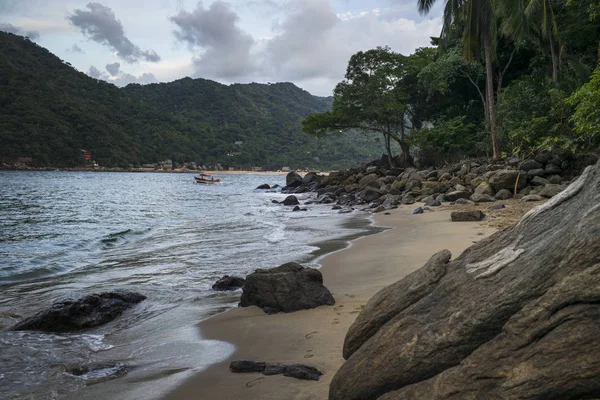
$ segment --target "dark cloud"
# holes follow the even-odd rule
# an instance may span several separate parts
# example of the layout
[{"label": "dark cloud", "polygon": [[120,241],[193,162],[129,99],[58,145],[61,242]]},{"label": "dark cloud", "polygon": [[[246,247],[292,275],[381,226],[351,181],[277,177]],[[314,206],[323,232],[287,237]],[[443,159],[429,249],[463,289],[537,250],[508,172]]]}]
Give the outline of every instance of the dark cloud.
[{"label": "dark cloud", "polygon": [[341,21],[331,8],[328,2],[316,0],[302,0],[294,3],[290,8],[284,21],[275,27],[281,33],[268,42],[267,48],[267,64],[279,74],[285,74],[288,79],[302,79],[322,76],[332,69],[331,60],[338,52],[338,48],[344,46],[344,38],[332,38],[331,32]]},{"label": "dark cloud", "polygon": [[88,3],[86,7],[90,11],[76,9],[72,15],[68,16],[68,20],[84,34],[94,41],[107,46],[117,51],[118,56],[125,61],[129,63],[133,63],[142,59],[147,61],[154,62],[160,61],[160,56],[153,50],[142,51],[139,47],[133,44],[125,35],[123,26],[111,9],[98,3]]},{"label": "dark cloud", "polygon": [[81,54],[85,54],[85,51],[78,46],[77,44],[74,44],[69,48],[65,50],[68,52]]},{"label": "dark cloud", "polygon": [[87,74],[89,76],[96,79],[101,79],[105,80],[109,77],[94,66],[91,66],[88,71]]},{"label": "dark cloud", "polygon": [[215,78],[235,78],[251,74],[255,67],[251,56],[250,51],[255,42],[252,36],[240,29],[237,25],[239,17],[227,3],[217,0],[205,9],[201,1],[192,12],[182,11],[169,19],[178,27],[174,34],[178,40],[185,43],[196,52],[194,62],[198,75]]},{"label": "dark cloud", "polygon": [[111,64],[107,64],[105,67],[106,69],[110,74],[112,76],[117,76],[119,73],[121,64],[117,62]]},{"label": "dark cloud", "polygon": [[[17,35],[29,37],[31,40],[35,40],[39,38],[39,33],[34,31],[26,31],[22,29],[11,24],[5,23],[1,24],[0,25],[0,31],[3,31],[15,34]],[[0,5],[2,1],[3,0],[0,0]]]}]

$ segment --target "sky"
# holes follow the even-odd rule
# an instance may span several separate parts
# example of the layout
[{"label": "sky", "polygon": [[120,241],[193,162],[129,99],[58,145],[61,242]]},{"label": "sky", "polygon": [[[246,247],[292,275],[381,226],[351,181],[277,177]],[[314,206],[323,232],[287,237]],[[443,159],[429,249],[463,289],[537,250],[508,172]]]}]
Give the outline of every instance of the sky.
[{"label": "sky", "polygon": [[261,83],[291,82],[315,95],[330,96],[336,84],[343,79],[348,60],[356,52],[387,45],[394,51],[410,55],[416,48],[430,45],[430,36],[438,36],[441,30],[441,13],[443,2],[439,1],[428,15],[422,16],[418,13],[416,0],[188,0],[0,0],[0,30],[27,36],[79,70],[97,79],[103,79],[120,86],[132,83],[168,82],[185,77],[212,79],[225,84],[257,82]]}]

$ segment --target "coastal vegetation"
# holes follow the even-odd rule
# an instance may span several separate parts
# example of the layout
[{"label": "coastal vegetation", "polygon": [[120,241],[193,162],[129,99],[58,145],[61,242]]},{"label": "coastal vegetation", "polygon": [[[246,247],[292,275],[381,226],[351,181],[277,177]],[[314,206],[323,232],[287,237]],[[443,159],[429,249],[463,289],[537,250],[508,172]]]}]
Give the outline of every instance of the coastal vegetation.
[{"label": "coastal vegetation", "polygon": [[275,171],[283,167],[325,169],[344,168],[378,157],[382,152],[380,142],[357,132],[351,135],[334,135],[324,138],[309,137],[300,132],[300,121],[310,113],[326,111],[330,106],[332,99],[314,96],[290,83],[233,85],[227,86],[209,80],[185,78],[167,84],[131,85],[121,89],[102,80],[93,79],[26,38],[0,31],[0,156],[4,162],[25,159],[32,166],[72,167],[86,165],[81,149],[89,151],[93,160],[102,166],[124,168],[168,160],[180,165],[187,162],[203,165],[249,169],[256,166]]},{"label": "coastal vegetation", "polygon": [[[495,161],[517,157],[523,159],[544,152],[561,152],[574,157],[590,153],[597,155],[600,142],[599,128],[600,82],[600,21],[595,17],[600,7],[596,1],[536,0],[458,0],[445,2],[441,35],[431,40],[432,47],[422,48],[407,56],[382,48],[358,52],[350,59],[344,80],[335,87],[332,110],[308,116],[302,123],[304,131],[319,136],[352,128],[383,135],[385,146],[390,154],[390,141],[397,141],[402,152],[400,163],[413,164],[412,155],[420,166],[437,165],[467,157],[486,157]],[[437,1],[433,0],[418,0],[419,11],[426,14]]]}]

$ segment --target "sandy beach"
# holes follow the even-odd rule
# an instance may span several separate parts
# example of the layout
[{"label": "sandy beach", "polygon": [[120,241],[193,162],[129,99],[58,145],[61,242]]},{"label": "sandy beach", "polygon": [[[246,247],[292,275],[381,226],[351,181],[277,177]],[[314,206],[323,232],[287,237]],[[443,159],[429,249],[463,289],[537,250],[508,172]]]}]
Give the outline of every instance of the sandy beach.
[{"label": "sandy beach", "polygon": [[[342,362],[342,347],[346,332],[366,302],[379,290],[419,268],[436,252],[448,248],[455,258],[471,244],[493,233],[497,228],[476,222],[450,222],[450,209],[429,212],[419,215],[410,215],[414,206],[403,206],[391,211],[389,215],[379,214],[374,217],[378,225],[393,228],[376,235],[367,236],[354,241],[349,248],[325,256],[320,262],[325,284],[337,299],[334,307],[323,306],[315,309],[285,314],[267,315],[258,307],[237,308],[201,322],[199,326],[202,338],[227,341],[235,345],[237,349],[230,358],[192,377],[166,396],[168,400],[201,399],[212,400],[241,399],[327,399],[329,383]],[[229,372],[229,362],[239,359],[253,359],[284,363],[300,363],[317,367],[324,373],[319,382],[304,381],[282,376],[264,376],[258,373],[236,374]]]}]

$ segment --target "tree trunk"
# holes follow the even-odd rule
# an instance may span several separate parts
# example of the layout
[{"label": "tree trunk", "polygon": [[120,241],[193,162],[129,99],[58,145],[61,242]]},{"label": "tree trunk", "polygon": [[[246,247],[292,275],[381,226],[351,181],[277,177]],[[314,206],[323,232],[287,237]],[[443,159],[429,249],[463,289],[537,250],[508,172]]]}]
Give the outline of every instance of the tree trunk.
[{"label": "tree trunk", "polygon": [[491,134],[493,149],[493,160],[495,161],[500,160],[501,156],[498,134],[498,128],[495,111],[495,98],[494,93],[493,78],[491,46],[489,32],[485,31],[483,35],[486,70],[486,93],[489,112],[489,117]]},{"label": "tree trunk", "polygon": [[558,75],[558,57],[557,52],[555,48],[555,44],[553,40],[551,38],[550,40],[550,45],[552,64],[552,80],[556,82]]},{"label": "tree trunk", "polygon": [[388,130],[387,134],[384,134],[385,145],[388,157],[389,163],[391,168],[395,167],[395,164],[391,149],[391,136],[390,127],[388,123]]}]

